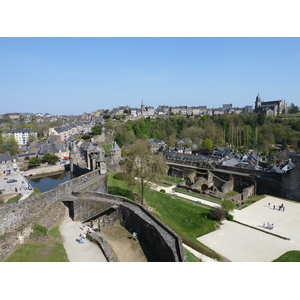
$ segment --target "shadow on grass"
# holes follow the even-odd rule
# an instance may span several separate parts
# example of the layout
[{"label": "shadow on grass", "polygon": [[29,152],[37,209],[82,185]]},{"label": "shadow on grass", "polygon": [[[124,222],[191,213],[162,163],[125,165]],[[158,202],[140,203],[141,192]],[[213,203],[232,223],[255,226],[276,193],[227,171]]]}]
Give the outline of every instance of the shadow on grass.
[{"label": "shadow on grass", "polygon": [[133,200],[134,200],[134,198],[133,193],[125,189],[119,187],[115,187],[113,186],[108,188],[108,193],[113,195],[117,195],[128,198],[128,199]]}]

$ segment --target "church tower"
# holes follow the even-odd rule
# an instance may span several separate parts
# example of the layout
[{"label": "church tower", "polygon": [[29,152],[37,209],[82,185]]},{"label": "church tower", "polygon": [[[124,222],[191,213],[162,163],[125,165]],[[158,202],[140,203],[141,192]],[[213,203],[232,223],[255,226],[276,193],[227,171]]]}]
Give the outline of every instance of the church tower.
[{"label": "church tower", "polygon": [[255,110],[257,113],[257,109],[261,107],[261,99],[259,95],[259,92],[256,98],[255,105]]}]

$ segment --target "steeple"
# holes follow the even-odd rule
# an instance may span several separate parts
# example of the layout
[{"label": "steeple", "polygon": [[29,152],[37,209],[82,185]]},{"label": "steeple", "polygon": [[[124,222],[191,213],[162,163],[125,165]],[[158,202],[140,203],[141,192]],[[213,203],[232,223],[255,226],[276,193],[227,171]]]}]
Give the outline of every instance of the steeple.
[{"label": "steeple", "polygon": [[255,105],[255,110],[257,110],[260,106],[261,108],[261,99],[259,95],[259,92],[256,98]]}]

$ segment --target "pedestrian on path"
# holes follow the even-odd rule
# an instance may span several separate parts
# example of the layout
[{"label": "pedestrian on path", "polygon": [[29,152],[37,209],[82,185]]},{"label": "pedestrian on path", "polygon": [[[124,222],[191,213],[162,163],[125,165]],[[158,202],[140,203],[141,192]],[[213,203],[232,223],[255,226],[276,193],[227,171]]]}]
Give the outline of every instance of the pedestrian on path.
[{"label": "pedestrian on path", "polygon": [[81,234],[79,236],[79,242],[80,244],[84,244],[83,238]]}]

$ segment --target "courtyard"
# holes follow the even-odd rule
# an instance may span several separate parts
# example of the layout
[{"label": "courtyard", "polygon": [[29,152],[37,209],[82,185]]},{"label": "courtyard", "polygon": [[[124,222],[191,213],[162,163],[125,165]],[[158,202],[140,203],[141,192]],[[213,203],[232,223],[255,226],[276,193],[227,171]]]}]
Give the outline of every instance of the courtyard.
[{"label": "courtyard", "polygon": [[[236,210],[233,212],[234,220],[243,224],[225,220],[218,230],[197,238],[201,242],[233,262],[268,262],[272,261],[288,251],[293,250],[300,250],[300,230],[299,225],[300,207],[300,203],[290,201],[274,197],[268,196],[242,210]],[[268,223],[274,225],[273,229],[269,229],[267,226]],[[284,211],[278,207],[284,205]]]}]

